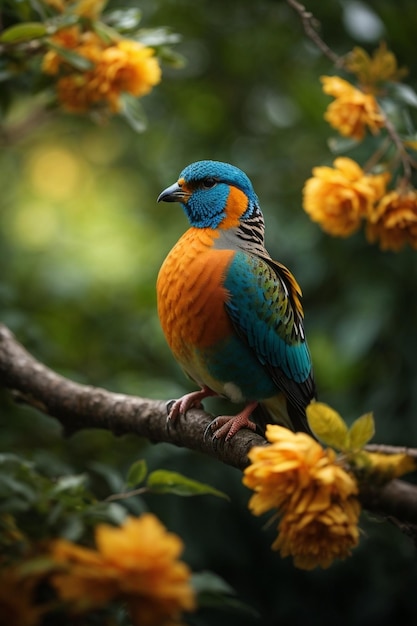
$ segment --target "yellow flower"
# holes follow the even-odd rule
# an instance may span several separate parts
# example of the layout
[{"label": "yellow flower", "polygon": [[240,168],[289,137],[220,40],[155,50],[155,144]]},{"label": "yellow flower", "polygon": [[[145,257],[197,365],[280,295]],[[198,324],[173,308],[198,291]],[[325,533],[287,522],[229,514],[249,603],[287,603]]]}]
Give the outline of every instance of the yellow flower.
[{"label": "yellow flower", "polygon": [[62,571],[52,576],[52,582],[62,600],[69,602],[77,612],[104,605],[117,596],[118,592],[118,571],[107,564],[99,553],[93,550],[79,546],[65,540],[57,540],[53,543],[51,551],[53,559],[57,564],[62,566]]},{"label": "yellow flower", "polygon": [[51,37],[51,42],[58,49],[51,49],[44,55],[42,63],[42,71],[47,74],[54,75],[58,74],[59,72],[68,74],[77,73],[59,53],[59,48],[63,48],[77,53],[95,64],[99,62],[102,51],[105,45],[102,39],[95,33],[91,31],[82,32],[79,26],[77,25],[60,30]]},{"label": "yellow flower", "polygon": [[75,611],[80,612],[104,605],[115,599],[121,599],[128,604],[134,626],[161,626],[165,624],[179,624],[181,612],[193,610],[195,606],[194,594],[190,585],[190,572],[186,564],[177,560],[184,546],[178,536],[168,532],[155,516],[148,513],[138,518],[128,518],[121,527],[114,527],[104,524],[97,526],[95,535],[97,550],[84,548],[64,540],[57,540],[52,547],[52,557],[63,569],[52,577],[52,582],[62,599],[70,603]]},{"label": "yellow flower", "polygon": [[387,47],[385,42],[381,42],[379,46],[373,53],[372,58],[362,47],[356,47],[347,55],[345,63],[347,69],[356,75],[361,85],[374,92],[377,90],[379,85],[387,81],[398,81],[405,76],[408,72],[406,68],[399,68],[397,60],[395,56]]},{"label": "yellow flower", "polygon": [[373,94],[366,94],[353,86],[348,81],[336,76],[322,76],[323,90],[326,94],[333,96],[335,99],[328,107],[324,116],[325,120],[333,127],[337,129],[342,135],[352,137],[358,140],[364,139],[367,127],[373,134],[377,134],[384,125],[384,117]]},{"label": "yellow flower", "polygon": [[397,251],[409,244],[413,249],[417,249],[417,191],[414,189],[398,190],[392,191],[384,196],[374,208],[371,207],[368,213],[368,220],[366,233],[368,240],[372,243],[378,240],[382,249]]},{"label": "yellow flower", "polygon": [[356,231],[359,227],[363,218],[371,211],[374,204],[385,192],[389,174],[367,175],[354,160],[344,157],[339,157],[334,162],[334,167],[321,166],[313,169],[313,177],[306,181],[303,191],[303,207],[312,220],[320,224],[324,231],[332,235],[345,237]]},{"label": "yellow flower", "polygon": [[59,101],[66,110],[77,113],[83,113],[96,106],[107,106],[113,114],[121,109],[120,97],[123,92],[138,97],[143,96],[150,92],[153,86],[161,81],[161,69],[152,49],[138,42],[124,39],[108,45],[97,35],[91,31],[81,32],[77,26],[59,31],[51,40],[54,44],[71,50],[89,61],[93,64],[93,68],[83,72],[73,68],[59,55],[59,51],[49,50],[44,57],[42,67],[44,73],[54,75],[60,72],[56,87]]},{"label": "yellow flower", "polygon": [[417,467],[417,459],[405,453],[400,453],[390,454],[375,452],[369,452],[365,451],[358,460],[360,464],[357,463],[361,470],[372,477],[376,482],[382,483],[399,477],[407,473],[416,471]]},{"label": "yellow flower", "polygon": [[275,425],[267,425],[266,436],[271,445],[252,448],[249,453],[251,464],[245,471],[243,483],[255,491],[248,506],[256,516],[274,508],[282,518],[278,527],[278,537],[272,546],[284,556],[292,555],[296,566],[307,570],[317,566],[328,567],[335,558],[345,558],[357,543],[359,534],[357,526],[360,508],[357,498],[358,489],[355,479],[337,463],[335,452],[331,449],[325,450],[311,437],[304,433],[294,433],[285,428]]},{"label": "yellow flower", "polygon": [[[51,37],[51,41],[54,45],[71,50],[73,50],[81,44],[81,34],[78,26],[74,26],[59,31]],[[60,57],[56,50],[51,49],[44,55],[42,63],[42,70],[44,73],[53,75],[57,74],[61,66],[64,62],[64,58]],[[90,34],[99,40],[98,36],[93,33]]]},{"label": "yellow flower", "polygon": [[341,503],[332,504],[323,511],[316,511],[305,513],[288,512],[282,519],[279,525],[279,534],[272,548],[280,551],[282,557],[293,556],[295,566],[301,569],[309,570],[319,566],[323,568],[329,567],[336,558],[343,559],[350,555],[351,549],[357,545],[359,537],[359,532],[357,524],[360,511],[359,502],[353,497]]},{"label": "yellow flower", "polygon": [[44,4],[49,6],[61,13],[68,9],[75,14],[88,19],[96,19],[101,13],[107,1],[108,0],[43,0]]},{"label": "yellow flower", "polygon": [[97,95],[97,100],[104,99],[108,101],[112,110],[117,111],[120,106],[118,100],[121,93],[125,92],[137,97],[143,96],[150,92],[153,86],[159,82],[161,77],[160,67],[152,49],[134,41],[122,40],[104,50],[100,60],[91,76],[90,91]]}]

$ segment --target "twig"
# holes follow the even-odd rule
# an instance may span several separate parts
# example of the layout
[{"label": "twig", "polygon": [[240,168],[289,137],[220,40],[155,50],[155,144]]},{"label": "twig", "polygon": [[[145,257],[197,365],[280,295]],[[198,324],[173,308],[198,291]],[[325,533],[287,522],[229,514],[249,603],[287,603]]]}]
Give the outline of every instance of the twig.
[{"label": "twig", "polygon": [[387,115],[384,112],[384,125],[390,138],[397,150],[403,167],[405,180],[409,183],[411,181],[412,173],[412,167],[410,158],[404,146],[404,144],[397,132],[394,126],[391,122]]},{"label": "twig", "polygon": [[368,444],[365,449],[370,452],[374,452],[388,455],[399,454],[404,454],[416,459],[417,459],[417,449],[401,446],[396,446],[384,444]]},{"label": "twig", "polygon": [[118,501],[130,498],[136,496],[141,495],[150,491],[149,487],[143,487],[125,492],[117,493],[112,494],[105,499],[106,502]]},{"label": "twig", "polygon": [[[337,55],[325,42],[320,36],[317,31],[319,23],[313,14],[303,5],[296,0],[286,0],[288,5],[296,11],[300,18],[305,32],[309,38],[336,67],[340,68],[345,65],[345,61],[344,57]],[[410,183],[412,175],[412,168],[416,167],[413,160],[407,152],[403,142],[387,115],[382,111],[384,118],[384,125],[390,139],[394,145],[397,151],[403,167],[405,182]],[[370,160],[373,162],[375,156]]]},{"label": "twig", "polygon": [[306,34],[331,62],[338,67],[342,67],[344,64],[344,58],[336,54],[324,41],[320,36],[317,31],[319,23],[312,13],[305,8],[306,7],[296,0],[287,0],[287,4],[296,11],[301,19],[304,30]]},{"label": "twig", "polygon": [[[406,524],[410,535],[411,531],[411,526],[417,526],[417,490],[416,486],[401,480],[396,479],[389,482],[381,489],[375,486],[361,484],[361,488],[360,499],[364,508],[385,518],[395,518],[397,522],[397,527],[401,524]],[[415,533],[416,528],[412,529]]]},{"label": "twig", "polygon": [[375,151],[367,161],[363,167],[364,173],[372,172],[373,168],[380,162],[384,155],[391,147],[392,140],[388,135],[381,143],[381,144]]}]

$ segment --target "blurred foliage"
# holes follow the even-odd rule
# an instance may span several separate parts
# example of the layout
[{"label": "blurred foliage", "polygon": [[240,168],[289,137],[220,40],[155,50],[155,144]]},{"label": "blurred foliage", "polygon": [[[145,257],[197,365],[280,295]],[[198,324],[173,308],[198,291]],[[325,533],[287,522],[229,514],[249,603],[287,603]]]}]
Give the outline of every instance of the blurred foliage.
[{"label": "blurred foliage", "polygon": [[[145,133],[137,135],[118,117],[98,126],[79,116],[56,114],[27,123],[34,104],[23,84],[18,102],[9,111],[2,123],[0,235],[0,316],[35,355],[51,367],[76,380],[122,392],[168,399],[192,388],[177,367],[164,342],[155,311],[155,281],[161,261],[187,225],[179,206],[156,205],[157,194],[176,179],[180,170],[195,159],[210,158],[233,162],[251,177],[266,218],[268,251],[292,270],[303,288],[307,331],[321,400],[351,418],[373,410],[378,442],[417,446],[416,298],[417,264],[415,252],[389,253],[368,245],[362,232],[344,241],[326,236],[301,210],[301,189],[313,166],[333,161],[328,145],[332,132],[322,117],[329,100],[322,91],[318,76],[333,72],[331,65],[305,36],[298,18],[283,0],[229,3],[218,0],[142,0],[142,24],[149,28],[165,26],[183,36],[177,50],[188,60],[182,69],[163,68],[163,80],[142,102],[149,123]],[[409,540],[388,525],[363,517],[364,537],[352,558],[325,571],[301,572],[269,550],[273,534],[247,511],[248,492],[241,484],[241,473],[212,460],[166,444],[152,445],[133,436],[117,438],[106,432],[81,432],[65,441],[56,422],[30,409],[14,405],[8,394],[0,391],[1,449],[22,454],[42,473],[54,479],[87,473],[95,499],[108,497],[108,480],[115,480],[115,491],[135,460],[146,459],[150,471],[163,468],[206,483],[226,493],[231,500],[207,497],[198,500],[143,494],[143,507],[150,509],[185,540],[187,561],[195,572],[206,568],[220,575],[262,616],[258,618],[206,608],[189,619],[190,624],[240,625],[292,623],[386,626],[396,620],[415,621],[417,568]],[[417,18],[414,0],[343,1],[309,6],[320,20],[322,37],[341,56],[357,45],[372,51],[382,38],[409,72],[408,83],[416,86],[415,41]],[[136,7],[137,2],[110,2],[108,9]],[[206,401],[210,411],[220,409],[214,401]]]},{"label": "blurred foliage", "polygon": [[[0,623],[16,626],[31,626],[39,623],[47,624],[58,618],[61,625],[73,623],[71,611],[60,600],[59,588],[53,580],[56,575],[61,573],[62,562],[56,561],[57,537],[64,539],[60,545],[71,554],[69,563],[94,555],[104,563],[99,564],[81,560],[81,566],[90,567],[90,577],[98,587],[106,585],[106,573],[100,581],[100,571],[104,569],[106,556],[102,550],[81,552],[80,544],[91,545],[99,527],[106,533],[112,525],[118,526],[119,542],[129,524],[139,531],[143,517],[134,518],[147,510],[141,496],[146,493],[171,494],[188,497],[208,494],[223,498],[227,496],[216,489],[175,472],[156,470],[148,474],[146,461],[138,460],[130,467],[125,480],[113,468],[97,463],[92,464],[89,474],[50,476],[40,472],[34,463],[11,453],[2,453],[0,458]],[[144,539],[136,531],[136,554],[143,556],[147,549],[155,552],[144,563],[137,558],[137,571],[129,571],[130,555],[125,561],[120,543],[112,544],[112,535],[108,546],[116,557],[121,554],[117,571],[122,577],[136,574],[139,603],[146,601],[147,587],[140,582],[146,573],[158,581],[157,575],[170,576],[170,568],[174,568],[179,555],[171,554],[164,563],[157,563],[155,572],[149,571],[158,558],[158,541],[165,541],[165,550],[180,540],[161,526],[155,517],[147,517],[147,529],[155,532],[153,545],[149,545],[148,535]],[[237,599],[233,588],[215,574],[206,571],[197,573],[191,579],[191,571],[184,572],[183,584],[196,594],[199,607],[217,605],[253,615],[253,609]],[[128,624],[122,593],[118,603],[105,600],[102,615],[104,623]],[[103,602],[96,605],[80,584],[83,595],[84,611],[80,610],[84,624],[95,624]],[[97,475],[103,478],[110,496],[98,501],[89,486],[94,487],[94,479]],[[32,615],[38,611],[45,616],[40,622]],[[135,596],[134,588],[126,599],[128,605]],[[142,620],[135,619],[134,626],[142,626]],[[160,624],[158,618],[151,623]]]},{"label": "blurred foliage", "polygon": [[139,8],[133,7],[106,11],[107,0],[5,0],[1,15],[0,50],[0,81],[2,85],[0,100],[0,110],[4,116],[24,94],[31,96],[33,110],[26,120],[26,127],[33,126],[46,115],[46,110],[58,107],[70,112],[89,115],[91,119],[104,123],[114,114],[120,113],[135,131],[141,131],[147,126],[139,98],[149,93],[161,78],[160,60],[180,68],[183,59],[169,46],[179,40],[177,35],[162,27],[144,29],[141,25],[142,14]]}]

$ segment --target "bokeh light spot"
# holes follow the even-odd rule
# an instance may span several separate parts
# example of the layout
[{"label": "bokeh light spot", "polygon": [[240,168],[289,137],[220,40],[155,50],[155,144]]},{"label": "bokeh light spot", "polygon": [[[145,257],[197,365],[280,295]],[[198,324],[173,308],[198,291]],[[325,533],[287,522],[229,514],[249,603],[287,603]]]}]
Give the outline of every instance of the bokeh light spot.
[{"label": "bokeh light spot", "polygon": [[29,248],[40,249],[46,247],[52,239],[54,239],[59,230],[59,221],[53,207],[43,203],[32,202],[19,207],[14,216],[12,227],[16,239]]},{"label": "bokeh light spot", "polygon": [[82,178],[85,174],[85,171],[81,169],[81,163],[71,151],[63,147],[54,147],[46,145],[35,150],[29,156],[27,164],[27,168],[29,180],[35,192],[47,198],[55,200],[66,200],[73,194],[79,186]]}]

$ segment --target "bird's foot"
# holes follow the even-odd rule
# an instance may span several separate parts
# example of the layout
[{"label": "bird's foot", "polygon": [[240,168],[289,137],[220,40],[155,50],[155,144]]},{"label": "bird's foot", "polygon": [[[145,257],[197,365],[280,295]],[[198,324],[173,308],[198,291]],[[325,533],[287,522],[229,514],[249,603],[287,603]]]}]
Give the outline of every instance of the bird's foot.
[{"label": "bird's foot", "polygon": [[251,415],[257,406],[259,402],[251,402],[240,412],[233,416],[219,416],[212,420],[205,430],[204,437],[206,437],[210,431],[212,434],[213,440],[223,439],[228,442],[241,428],[248,428],[254,431],[257,429],[256,425],[253,421],[249,419]]},{"label": "bird's foot", "polygon": [[206,386],[204,386],[200,390],[189,393],[176,400],[167,403],[167,419],[169,423],[173,421],[180,415],[184,415],[190,408],[202,408],[201,402],[204,398],[217,395],[215,392]]}]

